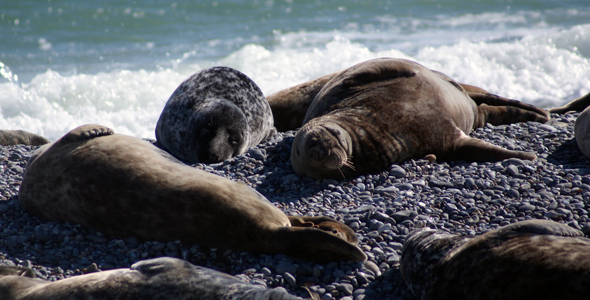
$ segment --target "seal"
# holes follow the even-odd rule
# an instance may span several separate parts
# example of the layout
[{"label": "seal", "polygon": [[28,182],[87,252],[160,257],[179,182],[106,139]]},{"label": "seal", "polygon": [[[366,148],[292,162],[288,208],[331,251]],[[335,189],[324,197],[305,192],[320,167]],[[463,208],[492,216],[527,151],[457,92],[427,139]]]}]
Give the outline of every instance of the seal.
[{"label": "seal", "polygon": [[181,239],[182,243],[260,253],[282,253],[317,261],[344,260],[365,260],[367,256],[357,247],[358,241],[355,233],[347,226],[333,219],[326,217],[287,216],[260,194],[249,187],[186,165],[147,141],[125,135],[115,134],[109,128],[98,125],[83,125],[69,132],[54,143],[39,148],[29,159],[19,192],[19,199],[25,209],[34,214],[49,220],[68,221],[81,224],[108,235],[128,237],[133,236],[145,240],[172,241]]},{"label": "seal", "polygon": [[179,259],[167,257],[163,257],[137,262],[130,267],[86,274],[72,277],[52,282],[43,280],[27,274],[22,274],[22,270],[12,267],[0,266],[0,300],[51,300],[76,299],[113,300],[113,299],[178,300],[200,299],[205,300],[231,299],[242,300],[288,300],[303,299],[287,293],[283,288],[268,289],[262,286],[245,282],[233,276],[211,269],[194,265]]},{"label": "seal", "polygon": [[279,132],[283,132],[296,129],[302,126],[304,118],[309,107],[317,94],[329,80],[341,72],[336,72],[305,83],[300,84],[287,89],[281,90],[266,97],[272,111],[274,121],[274,125]]},{"label": "seal", "polygon": [[229,67],[213,67],[196,73],[183,82],[173,93],[167,102],[157,122],[155,133],[158,145],[169,152],[180,160],[191,163],[216,163],[243,153],[249,148],[256,145],[275,134],[276,130],[273,125],[273,117],[270,107],[261,90],[252,80],[242,73]]},{"label": "seal", "polygon": [[537,157],[532,153],[508,150],[466,135],[473,129],[489,123],[496,125],[527,121],[546,122],[550,119],[547,111],[528,104],[491,94],[480,88],[468,85],[461,85],[442,73],[430,70],[415,62],[402,59],[382,58],[363,62],[334,75],[316,94],[306,113],[302,128],[296,133],[291,154],[292,167],[298,175],[316,178],[346,178],[379,171],[394,163],[398,163],[413,158],[422,158],[430,154],[441,160],[493,161],[514,157],[522,159],[533,160]]},{"label": "seal", "polygon": [[590,293],[590,239],[584,237],[581,231],[556,222],[545,220],[529,220],[511,224],[475,237],[455,235],[439,230],[425,229],[414,231],[408,235],[402,251],[400,270],[405,282],[416,297],[421,300],[434,299],[446,300],[477,299],[499,300],[506,299],[587,299]]},{"label": "seal", "polygon": [[559,107],[551,108],[548,111],[551,113],[555,113],[564,114],[568,112],[580,112],[582,111],[590,105],[590,93],[587,94],[574,100],[573,100],[563,106]]},{"label": "seal", "polygon": [[47,139],[39,135],[29,132],[21,130],[0,130],[0,145],[5,146],[22,144],[26,145],[37,146],[46,144],[51,142]]},{"label": "seal", "polygon": [[586,107],[579,115],[575,122],[574,129],[574,133],[577,145],[581,152],[588,158],[590,158],[590,108]]},{"label": "seal", "polygon": [[549,109],[549,112],[563,114],[573,112],[581,112],[576,120],[574,130],[577,145],[581,152],[588,158],[590,158],[590,111],[588,108],[590,105],[590,92],[588,94],[573,100],[563,106]]}]

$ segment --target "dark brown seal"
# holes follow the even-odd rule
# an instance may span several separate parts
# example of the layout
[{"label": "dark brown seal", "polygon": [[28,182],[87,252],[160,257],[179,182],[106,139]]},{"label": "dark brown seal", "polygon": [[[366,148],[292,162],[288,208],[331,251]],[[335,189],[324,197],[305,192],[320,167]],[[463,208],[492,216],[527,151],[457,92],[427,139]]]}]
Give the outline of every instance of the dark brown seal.
[{"label": "dark brown seal", "polygon": [[300,298],[289,294],[282,288],[269,289],[262,286],[245,282],[233,276],[207,268],[193,265],[188,262],[174,258],[163,257],[138,262],[127,268],[117,269],[76,276],[52,282],[36,278],[32,272],[23,274],[23,270],[13,267],[0,266],[0,300],[55,300],[78,299],[111,300],[137,299],[148,300],[219,300],[224,299],[247,300],[295,300]]},{"label": "dark brown seal", "polygon": [[580,112],[587,108],[590,104],[590,93],[587,94],[574,100],[560,107],[550,108],[548,111],[551,113],[555,113],[564,114],[568,112]]},{"label": "dark brown seal", "polygon": [[562,224],[546,220],[529,220],[512,224],[475,237],[452,235],[439,230],[428,229],[415,231],[409,234],[403,247],[400,268],[404,279],[410,289],[419,300],[431,299],[446,300],[487,299],[491,300],[530,299],[588,299],[590,295],[590,239],[584,237],[582,232]]},{"label": "dark brown seal", "polygon": [[473,129],[484,126],[486,122],[496,125],[527,121],[547,122],[549,118],[548,112],[534,106],[488,93],[477,87],[459,84],[440,72],[432,71],[415,62],[401,59],[383,58],[361,63],[343,71],[334,74],[314,97],[303,121],[303,127],[298,131],[292,147],[291,160],[293,168],[298,175],[319,178],[342,178],[377,172],[395,163],[432,154],[439,160],[457,160],[480,161],[500,160],[513,157],[532,160],[537,157],[532,153],[508,150],[466,135]]},{"label": "dark brown seal", "polygon": [[302,126],[304,118],[309,107],[317,94],[327,82],[340,72],[336,72],[299,85],[294,86],[290,88],[279,91],[266,97],[271,108],[274,120],[274,125],[278,131],[283,132],[290,130],[294,130]]},{"label": "dark brown seal", "polygon": [[260,194],[249,187],[183,164],[147,141],[114,133],[111,129],[97,125],[84,125],[71,131],[53,144],[44,146],[34,153],[28,163],[19,193],[19,199],[26,210],[50,220],[69,221],[82,224],[109,235],[120,236],[135,236],[142,239],[163,241],[178,240],[191,244],[255,252],[282,253],[314,260],[363,260],[367,257],[357,246],[358,240],[354,232],[346,225],[326,217],[305,217],[287,216]]},{"label": "dark brown seal", "polygon": [[586,157],[590,158],[590,109],[587,108],[590,106],[590,92],[588,94],[573,100],[563,106],[549,109],[549,112],[554,113],[564,114],[570,112],[581,112],[576,120],[575,125],[574,131],[577,144],[580,150]]},{"label": "dark brown seal", "polygon": [[0,145],[5,146],[22,144],[27,145],[37,146],[46,144],[51,142],[45,138],[36,134],[29,132],[21,130],[0,130]]}]

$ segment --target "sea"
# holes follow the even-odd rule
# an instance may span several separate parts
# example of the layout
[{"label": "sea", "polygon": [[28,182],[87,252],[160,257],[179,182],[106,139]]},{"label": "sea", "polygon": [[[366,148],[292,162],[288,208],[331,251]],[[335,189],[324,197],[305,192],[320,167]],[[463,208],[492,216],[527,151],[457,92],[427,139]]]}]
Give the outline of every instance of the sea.
[{"label": "sea", "polygon": [[0,0],[0,129],[24,129],[55,140],[78,125],[91,123],[109,126],[117,132],[143,138],[154,138],[155,125],[168,98],[180,83],[199,70],[214,66],[228,66],[241,71],[254,80],[266,95],[373,58],[390,57],[410,59],[444,73],[461,82],[479,86],[491,92],[546,108],[557,106],[590,92],[590,0],[532,0],[512,1],[470,0],[401,0],[397,1],[357,0],[267,0],[161,1],[153,0],[131,1],[83,0],[71,1],[49,0]]}]

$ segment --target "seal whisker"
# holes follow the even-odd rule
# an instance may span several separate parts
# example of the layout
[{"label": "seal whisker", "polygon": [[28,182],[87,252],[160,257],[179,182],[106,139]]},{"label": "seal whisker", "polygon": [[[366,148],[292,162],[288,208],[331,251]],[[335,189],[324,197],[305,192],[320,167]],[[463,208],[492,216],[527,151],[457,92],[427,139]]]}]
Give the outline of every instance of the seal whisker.
[{"label": "seal whisker", "polygon": [[356,170],[353,164],[352,160],[351,160],[347,158],[347,160],[342,161],[341,164],[347,167],[348,167],[354,171],[356,171]]}]

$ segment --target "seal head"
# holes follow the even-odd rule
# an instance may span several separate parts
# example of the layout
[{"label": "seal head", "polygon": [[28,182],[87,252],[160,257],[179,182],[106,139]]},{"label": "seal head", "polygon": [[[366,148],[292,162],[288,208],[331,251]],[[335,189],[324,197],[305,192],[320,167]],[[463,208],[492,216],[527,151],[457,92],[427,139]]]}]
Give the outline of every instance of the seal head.
[{"label": "seal head", "polygon": [[[349,157],[352,157],[352,141],[350,136],[347,131],[335,122],[326,122],[322,120],[312,120],[301,129],[294,140],[292,150],[292,166],[296,173],[312,177],[329,178],[346,177],[348,174],[348,170],[355,170]],[[343,173],[343,166],[349,167],[344,170],[347,174]]]}]

